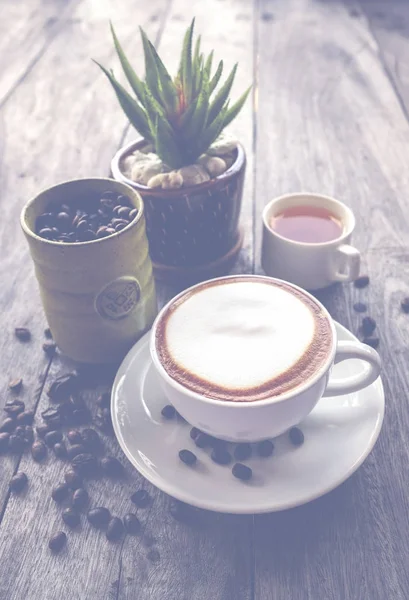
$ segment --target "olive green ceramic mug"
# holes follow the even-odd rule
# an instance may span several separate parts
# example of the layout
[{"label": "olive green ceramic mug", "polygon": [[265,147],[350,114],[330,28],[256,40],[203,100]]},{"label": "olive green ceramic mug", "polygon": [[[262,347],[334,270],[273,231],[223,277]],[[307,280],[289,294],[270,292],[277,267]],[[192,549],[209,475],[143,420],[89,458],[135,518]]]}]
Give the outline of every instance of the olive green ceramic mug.
[{"label": "olive green ceramic mug", "polygon": [[[127,185],[110,179],[95,178],[68,181],[47,189],[28,202],[21,212],[21,225],[28,242],[35,269],[45,313],[54,339],[62,353],[79,362],[96,363],[108,363],[120,361],[135,342],[150,328],[157,313],[155,290],[145,226],[144,206],[140,194]],[[138,209],[138,215],[128,226],[111,236],[86,242],[70,243],[51,241],[39,237],[35,231],[35,221],[51,204],[64,202],[69,205],[71,201],[80,196],[86,198],[107,190],[126,196],[134,207]]]}]

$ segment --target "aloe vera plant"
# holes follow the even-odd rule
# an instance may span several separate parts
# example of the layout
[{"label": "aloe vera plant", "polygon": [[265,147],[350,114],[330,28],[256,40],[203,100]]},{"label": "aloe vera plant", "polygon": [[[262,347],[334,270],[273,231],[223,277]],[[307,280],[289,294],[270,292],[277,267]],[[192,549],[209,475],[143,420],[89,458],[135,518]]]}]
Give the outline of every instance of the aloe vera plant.
[{"label": "aloe vera plant", "polygon": [[251,89],[246,90],[237,101],[231,105],[229,97],[237,69],[237,63],[233,68],[222,85],[219,85],[223,72],[223,60],[219,62],[217,68],[212,73],[213,51],[206,57],[201,50],[201,37],[198,35],[193,50],[194,18],[185,33],[179,67],[176,77],[172,79],[153,45],[140,27],[145,61],[145,80],[140,79],[130,64],[111,24],[111,29],[116,51],[122,67],[134,95],[130,94],[117,80],[112,71],[97,63],[109,80],[115,92],[121,107],[131,123],[147,142],[152,144],[154,151],[165,164],[172,169],[194,164],[202,154],[206,152],[219,136],[223,130],[239,114]]}]

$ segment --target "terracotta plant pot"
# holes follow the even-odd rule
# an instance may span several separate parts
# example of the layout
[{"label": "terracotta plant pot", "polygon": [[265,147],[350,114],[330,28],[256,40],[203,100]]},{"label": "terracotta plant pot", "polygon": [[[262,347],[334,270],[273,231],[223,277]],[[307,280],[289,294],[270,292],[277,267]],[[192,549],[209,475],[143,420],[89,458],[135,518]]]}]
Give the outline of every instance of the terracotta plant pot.
[{"label": "terracotta plant pot", "polygon": [[[62,352],[76,361],[91,363],[119,362],[130,348],[145,331],[149,329],[157,313],[154,283],[145,229],[144,207],[140,196],[135,190],[117,181],[100,178],[68,181],[45,190],[26,204],[21,215],[21,225],[29,244],[46,316],[55,341]],[[138,209],[138,215],[129,225],[119,232],[105,238],[86,242],[64,243],[44,239],[35,234],[35,220],[52,203],[63,202],[69,205],[74,198],[85,197],[109,191],[127,196],[132,205]]]},{"label": "terracotta plant pot", "polygon": [[241,247],[243,235],[239,228],[239,221],[246,162],[244,148],[239,144],[235,162],[225,173],[207,182],[189,187],[177,189],[152,189],[132,181],[125,176],[122,169],[122,162],[126,156],[145,145],[145,141],[141,140],[130,144],[120,150],[114,157],[111,164],[111,170],[114,178],[131,186],[141,194],[145,205],[147,225],[147,233],[155,277],[167,281],[181,281],[192,282],[223,274],[231,268]]}]

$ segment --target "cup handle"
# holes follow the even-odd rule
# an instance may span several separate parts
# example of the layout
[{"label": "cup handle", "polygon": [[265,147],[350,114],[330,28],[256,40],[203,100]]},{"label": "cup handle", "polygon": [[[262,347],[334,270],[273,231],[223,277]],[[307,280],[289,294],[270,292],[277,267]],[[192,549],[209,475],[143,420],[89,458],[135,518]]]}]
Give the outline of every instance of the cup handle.
[{"label": "cup handle", "polygon": [[[350,281],[354,280],[359,276],[360,268],[360,252],[355,248],[347,244],[341,244],[336,250],[336,255],[334,259],[334,270],[333,277],[334,281]],[[342,264],[342,270],[340,269]]]},{"label": "cup handle", "polygon": [[337,343],[337,348],[334,363],[336,364],[342,361],[350,359],[359,359],[364,361],[369,364],[363,372],[340,379],[330,378],[323,396],[336,396],[355,392],[372,384],[379,376],[381,367],[380,358],[377,352],[371,346],[357,342],[352,342],[342,341]]}]

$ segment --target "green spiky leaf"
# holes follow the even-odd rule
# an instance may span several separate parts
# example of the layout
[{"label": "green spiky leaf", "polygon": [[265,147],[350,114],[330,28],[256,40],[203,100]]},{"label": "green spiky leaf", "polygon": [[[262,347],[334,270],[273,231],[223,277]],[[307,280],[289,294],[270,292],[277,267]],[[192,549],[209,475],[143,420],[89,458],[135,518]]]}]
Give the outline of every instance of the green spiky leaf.
[{"label": "green spiky leaf", "polygon": [[223,127],[224,129],[228,125],[234,120],[241,110],[251,90],[251,85],[244,93],[236,102],[227,112],[224,120]]},{"label": "green spiky leaf", "polygon": [[192,42],[195,19],[193,18],[191,24],[187,30],[184,39],[182,51],[180,71],[185,100],[188,105],[192,98]]},{"label": "green spiky leaf", "polygon": [[217,138],[220,134],[223,128],[226,115],[228,108],[227,106],[221,110],[219,114],[214,120],[204,131],[201,137],[198,145],[197,156],[199,156],[208,150],[210,146]]},{"label": "green spiky leaf", "polygon": [[203,89],[199,95],[196,109],[193,114],[189,124],[188,130],[188,134],[186,137],[186,141],[191,141],[196,139],[200,137],[207,120],[207,115],[209,103],[208,102],[208,95],[205,89]]},{"label": "green spiky leaf", "polygon": [[213,49],[209,55],[208,54],[204,68],[205,71],[208,79],[210,81],[211,70],[212,66],[214,52]]},{"label": "green spiky leaf", "polygon": [[144,87],[143,83],[136,74],[129,62],[117,37],[113,26],[111,21],[110,23],[111,31],[113,38],[117,54],[121,63],[121,65],[129,83],[131,86],[136,96],[143,106],[144,100]]},{"label": "green spiky leaf", "polygon": [[149,41],[145,33],[140,26],[140,31],[143,44],[144,53],[145,61],[145,78],[146,84],[149,88],[152,94],[158,102],[162,103],[163,99],[161,93],[159,82],[159,75],[155,60],[151,50],[151,46]]},{"label": "green spiky leaf", "polygon": [[148,120],[146,113],[115,78],[113,74],[109,72],[106,68],[96,61],[94,61],[108,78],[114,90],[120,104],[124,112],[131,123],[144,139],[152,142],[152,138]]},{"label": "green spiky leaf", "polygon": [[228,98],[233,83],[237,68],[237,63],[236,63],[224,84],[220,89],[213,101],[210,107],[209,111],[208,120],[210,124],[220,112],[225,103]]},{"label": "green spiky leaf", "polygon": [[172,114],[176,112],[178,99],[176,88],[166,68],[152,43],[149,41],[151,53],[155,62],[158,74],[161,89],[166,109]]},{"label": "green spiky leaf", "polygon": [[184,157],[173,137],[170,135],[168,130],[160,118],[157,122],[157,126],[155,144],[156,151],[160,158],[170,167],[174,169],[181,168],[184,164]]},{"label": "green spiky leaf", "polygon": [[212,94],[216,87],[221,77],[223,70],[223,63],[222,59],[219,63],[215,74],[211,80],[209,85],[210,87],[210,94]]}]

